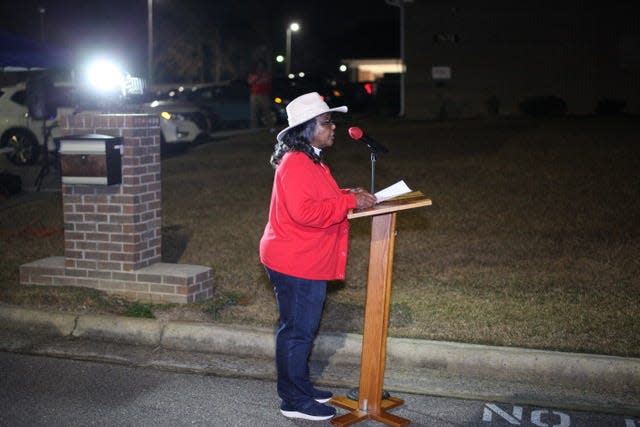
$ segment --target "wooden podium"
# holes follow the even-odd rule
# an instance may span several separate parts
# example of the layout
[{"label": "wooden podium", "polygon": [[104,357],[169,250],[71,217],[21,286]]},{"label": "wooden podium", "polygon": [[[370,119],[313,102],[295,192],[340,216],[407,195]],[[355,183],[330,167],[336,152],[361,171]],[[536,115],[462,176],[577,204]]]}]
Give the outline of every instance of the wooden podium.
[{"label": "wooden podium", "polygon": [[330,423],[339,426],[348,426],[367,419],[372,419],[391,426],[405,426],[409,424],[409,420],[386,412],[386,410],[402,405],[405,401],[393,397],[382,399],[390,305],[394,248],[397,212],[431,205],[431,201],[420,192],[414,192],[379,204],[370,209],[353,211],[348,215],[349,219],[372,216],[372,225],[363,339],[361,358],[360,382],[357,402],[344,396],[336,396],[329,402],[334,405],[352,411],[346,414],[333,418]]}]

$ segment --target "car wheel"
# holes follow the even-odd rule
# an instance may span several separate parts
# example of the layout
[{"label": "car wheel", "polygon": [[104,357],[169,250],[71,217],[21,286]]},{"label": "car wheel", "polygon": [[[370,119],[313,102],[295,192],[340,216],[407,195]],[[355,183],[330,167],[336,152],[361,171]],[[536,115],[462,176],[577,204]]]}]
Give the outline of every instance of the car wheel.
[{"label": "car wheel", "polygon": [[13,148],[13,151],[6,153],[6,156],[9,160],[12,163],[20,166],[33,164],[38,160],[41,148],[35,136],[29,131],[22,129],[16,129],[8,131],[3,138],[1,146],[4,148],[6,147]]},{"label": "car wheel", "polygon": [[206,118],[207,116],[207,121],[208,127],[207,132],[209,132],[218,131],[222,129],[223,125],[219,117],[219,115],[214,112],[210,110],[206,110],[207,113]]}]

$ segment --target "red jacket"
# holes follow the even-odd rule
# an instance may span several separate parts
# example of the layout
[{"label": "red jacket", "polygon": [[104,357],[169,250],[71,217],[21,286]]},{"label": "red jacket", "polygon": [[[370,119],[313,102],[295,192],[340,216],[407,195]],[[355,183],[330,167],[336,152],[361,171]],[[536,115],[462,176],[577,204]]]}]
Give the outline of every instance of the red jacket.
[{"label": "red jacket", "polygon": [[265,71],[248,74],[248,79],[250,94],[261,95],[269,95],[271,91],[271,74]]},{"label": "red jacket", "polygon": [[347,259],[349,223],[346,216],[350,208],[356,208],[356,196],[348,190],[339,188],[326,165],[314,163],[308,156],[300,152],[290,152],[285,155],[276,169],[272,191],[269,218],[260,245],[260,258],[262,263],[270,269],[292,276],[312,280],[325,280],[344,279]]}]

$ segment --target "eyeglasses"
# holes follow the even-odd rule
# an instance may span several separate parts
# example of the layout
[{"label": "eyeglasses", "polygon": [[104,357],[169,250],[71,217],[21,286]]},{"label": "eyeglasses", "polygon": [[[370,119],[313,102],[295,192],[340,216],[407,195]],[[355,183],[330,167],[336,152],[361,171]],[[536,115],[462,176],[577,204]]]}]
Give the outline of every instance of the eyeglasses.
[{"label": "eyeglasses", "polygon": [[320,125],[325,126],[330,126],[336,123],[331,119],[327,119],[319,122]]}]

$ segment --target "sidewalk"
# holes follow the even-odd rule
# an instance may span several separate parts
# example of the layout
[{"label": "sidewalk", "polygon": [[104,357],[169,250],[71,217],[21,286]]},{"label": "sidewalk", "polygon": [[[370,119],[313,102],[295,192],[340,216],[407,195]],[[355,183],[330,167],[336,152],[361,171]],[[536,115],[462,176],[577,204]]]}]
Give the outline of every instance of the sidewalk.
[{"label": "sidewalk", "polygon": [[[393,392],[410,393],[601,412],[640,415],[640,359],[463,344],[447,342],[389,338],[387,346],[387,364],[384,389]],[[23,353],[86,360],[96,360],[136,366],[197,373],[270,379],[275,379],[273,331],[269,329],[227,325],[180,322],[166,322],[117,316],[47,312],[0,304],[0,350]],[[354,334],[326,334],[318,337],[311,362],[312,375],[322,385],[349,388],[358,386],[361,342],[362,336]]]}]

